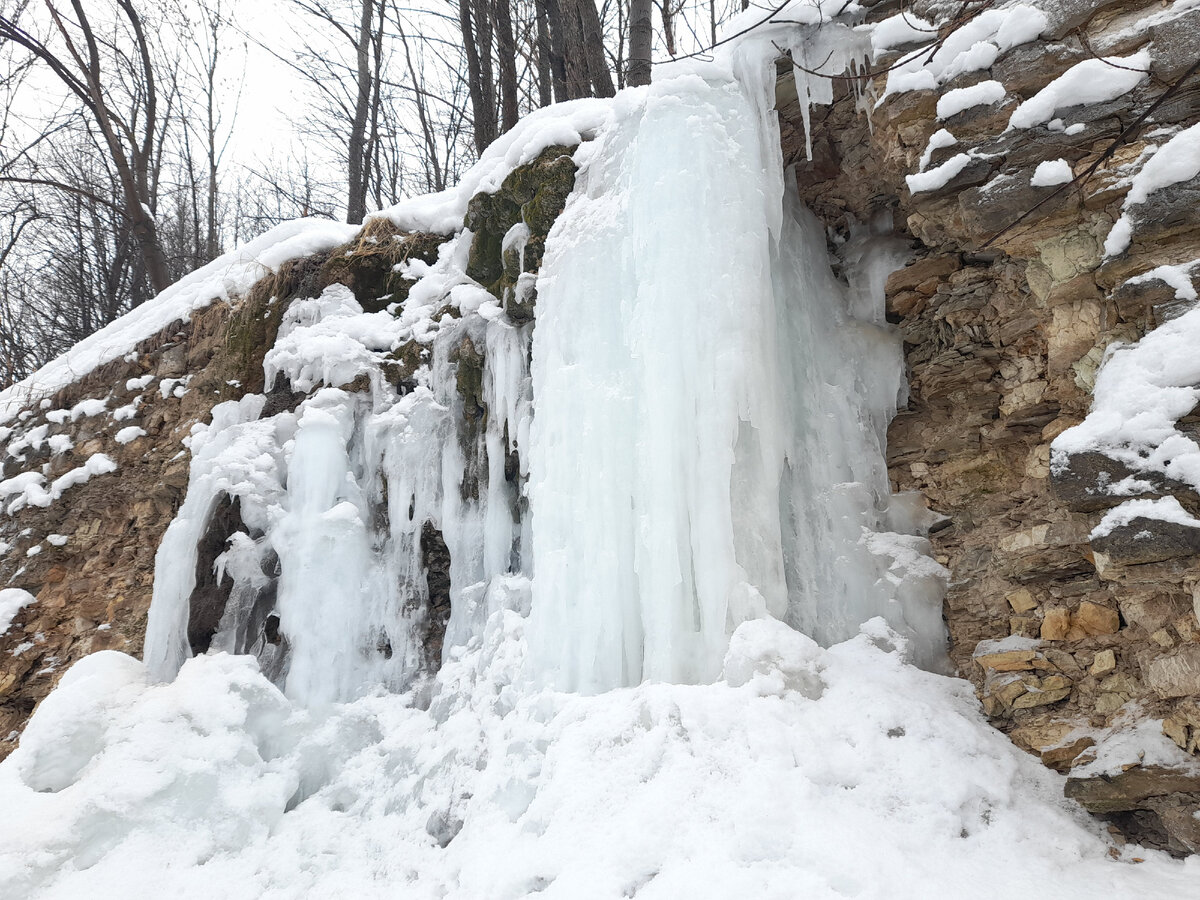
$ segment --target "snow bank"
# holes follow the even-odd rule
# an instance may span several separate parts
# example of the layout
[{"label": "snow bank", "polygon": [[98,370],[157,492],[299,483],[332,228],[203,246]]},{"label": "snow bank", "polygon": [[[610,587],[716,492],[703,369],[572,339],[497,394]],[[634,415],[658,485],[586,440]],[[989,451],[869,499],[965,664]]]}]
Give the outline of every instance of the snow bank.
[{"label": "snow bank", "polygon": [[1127,250],[1132,238],[1132,223],[1130,219],[1130,208],[1146,202],[1153,193],[1176,184],[1188,181],[1200,175],[1200,122],[1177,133],[1152,155],[1134,176],[1122,207],[1122,214],[1114,225],[1106,239],[1104,247],[1106,258],[1117,255]]},{"label": "snow bank", "polygon": [[958,141],[948,129],[942,128],[932,134],[925,149],[922,154],[918,167],[918,172],[924,172],[928,166],[936,150],[955,145]]},{"label": "snow bank", "polygon": [[0,392],[0,424],[9,421],[24,407],[54,393],[104,364],[127,354],[141,341],[152,336],[176,320],[187,320],[191,313],[218,300],[227,300],[242,293],[270,271],[288,260],[329,250],[349,240],[358,228],[324,220],[309,219],[283,223],[255,239],[186,276],[151,300],[81,341],[63,355],[48,363],[25,380]]},{"label": "snow bank", "polygon": [[1114,529],[1126,526],[1136,519],[1146,519],[1160,521],[1200,529],[1200,521],[1187,512],[1175,497],[1169,496],[1157,499],[1145,499],[1129,500],[1106,512],[1100,523],[1092,530],[1089,536],[1092,540],[1110,535]]},{"label": "snow bank", "polygon": [[432,233],[451,234],[461,230],[469,199],[479,192],[494,193],[513,169],[531,161],[546,148],[556,145],[574,146],[592,137],[611,115],[611,104],[601,99],[588,98],[558,104],[532,112],[521,119],[515,127],[501,136],[486,149],[479,160],[464,174],[458,184],[442,192],[408,199],[392,207],[373,214],[367,218],[385,217],[402,230]]},{"label": "snow bank", "polygon": [[146,435],[145,430],[138,426],[128,426],[118,430],[114,436],[117,443],[122,445],[127,444],[138,438]]},{"label": "snow bank", "polygon": [[58,499],[67,489],[87,483],[93,476],[107,474],[116,471],[117,463],[104,453],[97,453],[90,456],[83,465],[69,471],[52,482],[50,490],[51,499]]},{"label": "snow bank", "polygon": [[995,104],[1003,101],[1006,95],[1005,87],[999,81],[987,80],[968,87],[949,90],[940,96],[937,103],[936,112],[938,119],[946,119],[974,106]]},{"label": "snow bank", "polygon": [[935,48],[933,35],[929,35],[929,44],[925,47],[912,51],[889,71],[885,92],[879,103],[890,94],[907,91],[935,89],[961,74],[989,69],[1002,52],[1036,39],[1048,25],[1047,14],[1036,8],[1021,3],[1010,6],[986,9],[959,27]]},{"label": "snow bank", "polygon": [[958,153],[934,168],[905,176],[907,187],[912,194],[940,189],[962,172],[971,161],[973,157],[967,153]]},{"label": "snow bank", "polygon": [[46,508],[53,504],[70,488],[87,483],[93,476],[111,473],[117,469],[117,463],[104,453],[96,453],[89,457],[84,464],[69,471],[54,480],[47,489],[45,476],[40,471],[32,470],[17,475],[0,483],[0,501],[6,514],[12,515],[26,506]]},{"label": "snow bank", "polygon": [[890,17],[870,26],[859,26],[869,31],[874,62],[893,49],[917,43],[928,43],[936,37],[937,29],[934,24],[912,13],[905,11]]},{"label": "snow bank", "polygon": [[1157,281],[1162,281],[1175,291],[1175,300],[1186,301],[1194,301],[1198,299],[1197,291],[1192,279],[1192,273],[1200,264],[1200,259],[1181,265],[1162,265],[1127,280],[1124,284],[1134,285]]},{"label": "snow bank", "polygon": [[967,683],[918,671],[878,645],[900,640],[873,622],[860,637],[825,651],[778,623],[747,622],[735,634],[724,667],[727,679],[705,688],[651,683],[590,697],[530,690],[520,685],[521,617],[504,611],[493,615],[475,647],[447,667],[427,708],[402,695],[370,697],[320,713],[294,707],[243,658],[220,654],[191,660],[173,684],[150,685],[140,663],[116,653],[97,654],[77,664],[32,718],[20,747],[0,769],[0,804],[23,815],[0,818],[0,882],[8,896],[346,897],[456,897],[723,898],[746,895],[768,898],[923,900],[933,892],[976,896],[983,877],[992,900],[1026,898],[1034,885],[1052,883],[1061,898],[1188,896],[1200,871],[1195,859],[1180,863],[1154,852],[1139,866],[1110,860],[1099,826],[1061,796],[1063,781],[986,724]]}]

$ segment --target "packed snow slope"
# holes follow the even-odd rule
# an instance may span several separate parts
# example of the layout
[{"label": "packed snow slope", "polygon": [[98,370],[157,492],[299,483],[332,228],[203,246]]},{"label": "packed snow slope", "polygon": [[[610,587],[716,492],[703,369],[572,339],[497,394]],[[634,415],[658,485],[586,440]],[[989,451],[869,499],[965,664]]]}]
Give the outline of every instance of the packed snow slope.
[{"label": "packed snow slope", "polygon": [[[919,505],[888,493],[882,438],[904,390],[900,342],[883,320],[882,280],[901,260],[888,237],[865,229],[842,251],[847,281],[834,278],[821,226],[785,192],[772,113],[775,43],[824,60],[870,53],[870,36],[833,24],[811,32],[792,24],[767,27],[709,63],[661,69],[653,86],[535,114],[484,158],[471,183],[482,187],[551,144],[578,143],[576,187],[550,234],[537,285],[536,322],[513,321],[504,305],[465,275],[471,233],[451,234],[435,264],[410,263],[416,283],[402,309],[368,314],[342,286],[293,303],[265,364],[268,385],[280,374],[306,397],[295,409],[268,414],[262,395],[224,404],[194,433],[188,498],[160,546],[144,663],[110,651],[79,662],[38,709],[0,778],[0,891],[5,897],[194,897],[925,898],[937,893],[1016,899],[1053,885],[1061,898],[1188,896],[1200,865],[1111,847],[1099,825],[1062,798],[1061,780],[988,726],[967,683],[944,676],[940,600],[945,573],[927,554]],[[244,524],[216,563],[235,583],[208,653],[193,657],[186,630],[199,541],[218,502],[236,497]],[[424,656],[431,596],[421,548],[432,527],[450,552],[450,617],[436,674]],[[463,205],[461,192],[392,210],[396,221],[435,231]],[[404,388],[383,377],[388,354],[408,346],[425,360]],[[820,23],[820,6],[799,4],[789,18]],[[466,360],[483,357],[478,386],[465,385]],[[275,616],[283,641],[262,640],[265,617]],[[505,249],[524,254],[525,232],[514,226]]]}]

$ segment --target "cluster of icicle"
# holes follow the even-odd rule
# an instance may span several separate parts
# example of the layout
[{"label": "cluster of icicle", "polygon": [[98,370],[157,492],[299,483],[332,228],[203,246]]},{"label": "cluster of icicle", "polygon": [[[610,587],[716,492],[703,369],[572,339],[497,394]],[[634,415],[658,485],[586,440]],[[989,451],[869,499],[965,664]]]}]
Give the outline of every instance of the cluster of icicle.
[{"label": "cluster of icicle", "polygon": [[[580,168],[574,192],[550,235],[537,283],[536,324],[515,325],[496,301],[464,275],[470,232],[449,238],[436,265],[408,264],[416,284],[402,310],[367,314],[340,285],[291,305],[265,367],[267,385],[279,376],[307,396],[296,409],[264,417],[262,395],[220,405],[192,440],[193,461],[187,499],[161,545],[145,653],[154,673],[170,679],[190,654],[187,629],[199,544],[218,502],[236,497],[246,531],[234,535],[217,564],[234,585],[211,648],[254,655],[293,699],[308,704],[350,699],[378,685],[405,690],[425,675],[422,643],[431,625],[423,535],[439,532],[450,554],[450,613],[442,652],[449,657],[478,638],[489,615],[504,607],[528,616],[530,682],[591,693],[650,680],[705,682],[718,678],[732,631],[746,619],[773,616],[827,644],[853,636],[862,622],[879,615],[910,638],[918,663],[937,667],[943,644],[940,604],[944,573],[928,556],[918,504],[890,495],[883,452],[886,427],[905,391],[901,341],[883,319],[883,280],[903,259],[891,240],[864,227],[840,249],[846,282],[832,275],[823,227],[785,191],[773,114],[775,41],[764,40],[642,90],[622,92],[574,157]],[[483,413],[465,408],[455,363],[466,341],[483,359]],[[830,26],[817,31],[799,58],[853,57],[857,44],[849,30]],[[387,353],[416,340],[426,361],[405,390],[386,379]],[[275,615],[284,641],[268,642],[261,624]],[[798,41],[794,27],[778,33],[779,40]]]}]

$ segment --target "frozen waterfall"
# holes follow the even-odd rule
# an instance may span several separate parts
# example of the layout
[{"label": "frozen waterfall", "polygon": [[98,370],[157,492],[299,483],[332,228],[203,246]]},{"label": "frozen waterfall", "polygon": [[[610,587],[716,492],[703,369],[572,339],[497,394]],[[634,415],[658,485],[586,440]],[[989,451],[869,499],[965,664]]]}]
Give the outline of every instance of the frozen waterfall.
[{"label": "frozen waterfall", "polygon": [[[662,66],[651,86],[537,110],[491,146],[457,189],[385,212],[395,228],[447,235],[434,262],[406,261],[407,299],[371,313],[340,283],[291,300],[264,364],[267,393],[221,404],[187,438],[192,463],[186,498],[159,546],[143,662],[106,650],[78,661],[37,709],[0,776],[0,849],[0,895],[23,896],[543,898],[919,898],[944,893],[1022,900],[1049,883],[1065,898],[1191,896],[1198,868],[1134,846],[1119,848],[1062,791],[1062,779],[987,723],[969,682],[944,676],[943,579],[922,531],[933,518],[917,497],[891,495],[884,455],[886,428],[905,392],[902,346],[883,316],[883,281],[904,255],[881,222],[829,233],[786,186],[773,110],[778,47],[811,64],[848,65],[870,33],[828,21],[842,2],[793,4],[787,21],[756,29],[708,62]],[[475,236],[462,225],[469,202],[548,150],[575,162],[574,188],[547,236],[508,221],[482,234],[523,270],[494,295],[469,276]],[[813,76],[797,85],[800,96],[825,103],[829,82]],[[764,16],[753,7],[735,30]]]},{"label": "frozen waterfall", "polygon": [[845,639],[876,614],[918,640],[921,661],[934,664],[941,647],[940,574],[918,539],[889,534],[889,491],[883,453],[885,429],[905,388],[900,339],[883,321],[882,277],[864,285],[895,257],[886,241],[863,238],[850,287],[837,282],[830,270],[823,228],[785,192],[782,172],[754,163],[769,156],[773,134],[759,127],[755,93],[733,79],[715,84],[694,76],[651,88],[643,106],[586,148],[584,171],[557,227],[539,281],[538,319],[533,344],[533,391],[537,410],[531,432],[530,491],[535,569],[530,627],[531,653],[540,672],[562,689],[594,691],[653,680],[704,682],[717,678],[732,630],[746,619],[775,615],[826,643]]},{"label": "frozen waterfall", "polygon": [[[234,585],[212,646],[259,656],[293,698],[308,703],[348,700],[377,684],[402,691],[435,672],[439,661],[480,640],[488,617],[502,608],[528,614],[528,680],[588,694],[649,680],[703,684],[719,677],[731,633],[745,620],[774,616],[827,644],[848,638],[875,615],[907,638],[919,663],[936,668],[942,656],[941,572],[922,537],[901,532],[919,520],[907,499],[890,497],[883,455],[885,430],[905,389],[900,339],[883,320],[883,278],[903,260],[886,237],[864,226],[840,250],[846,282],[833,276],[824,229],[785,189],[772,114],[765,114],[769,59],[760,49],[735,58],[732,67],[702,66],[618,97],[576,152],[576,187],[550,234],[537,284],[536,323],[520,324],[465,274],[470,231],[447,240],[437,264],[412,269],[416,283],[403,310],[369,314],[340,286],[292,304],[266,364],[268,385],[280,377],[307,396],[297,408],[260,419],[261,399],[224,405],[196,436],[189,498],[161,545],[146,653],[154,672],[169,679],[189,655],[197,544],[221,498],[237,497],[244,524],[219,562]],[[439,540],[449,555],[448,621],[431,599],[429,553]],[[388,352],[416,347],[423,361],[409,386],[387,380]],[[279,638],[270,644],[246,622],[276,616]],[[529,228],[513,228],[504,243],[523,257]]]}]

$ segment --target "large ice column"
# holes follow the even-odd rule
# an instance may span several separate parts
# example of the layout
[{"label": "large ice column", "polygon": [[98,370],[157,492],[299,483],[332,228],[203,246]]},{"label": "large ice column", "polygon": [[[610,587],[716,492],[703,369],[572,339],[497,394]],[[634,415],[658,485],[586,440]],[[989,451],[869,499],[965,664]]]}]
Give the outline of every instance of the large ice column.
[{"label": "large ice column", "polygon": [[281,563],[278,600],[281,629],[290,643],[291,657],[286,684],[287,694],[308,704],[351,699],[363,684],[380,679],[385,656],[371,641],[376,609],[386,603],[388,590],[379,591],[372,578],[375,563],[368,540],[366,502],[351,471],[348,449],[355,425],[354,411],[344,391],[325,388],[303,406],[288,470],[288,509],[269,536]]},{"label": "large ice column", "polygon": [[890,238],[861,233],[842,252],[850,284],[841,284],[831,273],[822,225],[790,196],[774,265],[782,384],[785,461],[779,488],[779,508],[789,600],[787,622],[826,645],[854,636],[862,622],[879,615],[912,642],[912,657],[925,667],[938,668],[944,655],[944,631],[940,615],[945,573],[929,556],[929,542],[905,531],[919,526],[905,500],[891,497],[885,463],[886,429],[906,388],[903,354],[899,336],[884,320],[883,281],[902,258]]},{"label": "large ice column", "polygon": [[845,259],[851,284],[833,277],[823,228],[793,199],[784,204],[782,174],[771,160],[777,136],[761,123],[761,87],[713,67],[619,97],[616,124],[586,150],[575,193],[551,235],[541,275],[532,369],[535,403],[529,488],[535,569],[529,633],[534,674],[564,689],[592,692],[653,679],[702,682],[717,676],[731,630],[747,617],[778,616],[827,643],[846,638],[876,614],[916,641],[916,656],[931,665],[941,650],[941,572],[919,536],[895,534],[883,453],[886,428],[904,388],[902,345],[883,319],[882,273],[899,263],[888,242],[863,234]]},{"label": "large ice column", "polygon": [[[538,318],[533,343],[534,416],[529,486],[535,567],[530,635],[539,669],[561,688],[595,691],[648,679],[703,681],[719,675],[731,610],[753,600],[782,615],[785,596],[774,502],[761,504],[760,479],[751,478],[753,499],[732,496],[737,446],[768,472],[779,465],[773,384],[763,376],[773,325],[768,209],[777,207],[781,184],[752,163],[762,156],[755,106],[730,76],[711,84],[693,73],[618,99],[618,123],[590,148],[572,198],[550,237],[539,283]],[[740,559],[735,546],[743,529],[770,547]],[[767,433],[738,441],[745,427]]]}]

